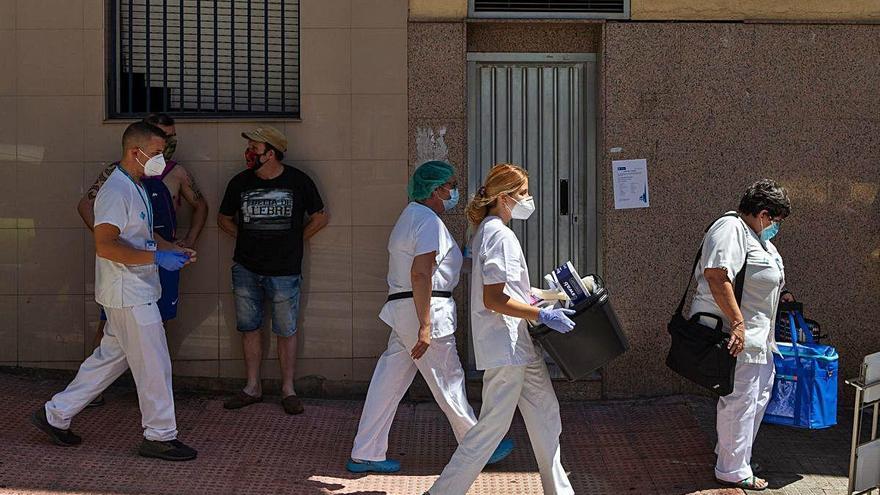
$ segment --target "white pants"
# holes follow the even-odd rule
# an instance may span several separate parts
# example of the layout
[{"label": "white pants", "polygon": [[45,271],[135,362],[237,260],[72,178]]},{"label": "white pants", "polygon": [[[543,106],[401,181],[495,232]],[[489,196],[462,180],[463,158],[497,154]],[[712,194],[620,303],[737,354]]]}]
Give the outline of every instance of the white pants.
[{"label": "white pants", "polygon": [[100,345],[82,364],[76,376],[65,390],[55,395],[45,406],[48,422],[56,428],[68,429],[72,419],[78,413],[127,369],[131,369],[137,390],[145,439],[163,442],[177,438],[174,404],[172,392],[171,364],[161,316],[156,303],[126,308],[104,308],[108,318]]},{"label": "white pants", "polygon": [[412,359],[411,350],[417,341],[417,329],[410,331],[392,330],[387,349],[380,357],[372,377],[351,455],[352,459],[375,461],[386,460],[389,432],[399,403],[412,382],[418,369],[430,388],[435,399],[451,424],[456,439],[460,442],[464,436],[477,422],[474,412],[467,400],[464,373],[458,357],[454,335],[433,339],[425,354],[417,360]]},{"label": "white pants", "polygon": [[716,450],[718,457],[714,475],[722,481],[737,482],[753,476],[751,466],[752,448],[767,405],[769,401],[774,381],[775,369],[772,360],[766,364],[751,364],[738,360],[735,370],[735,380],[732,394],[719,398],[717,406],[717,417],[716,424],[718,439]]},{"label": "white pants", "polygon": [[478,423],[467,433],[440,476],[429,490],[430,495],[465,495],[508,430],[515,411],[518,406],[523,417],[539,468],[543,490],[546,495],[565,495],[574,493],[560,460],[560,445],[561,423],[558,402],[545,363],[542,360],[523,366],[507,366],[486,370],[483,379],[483,405]]}]

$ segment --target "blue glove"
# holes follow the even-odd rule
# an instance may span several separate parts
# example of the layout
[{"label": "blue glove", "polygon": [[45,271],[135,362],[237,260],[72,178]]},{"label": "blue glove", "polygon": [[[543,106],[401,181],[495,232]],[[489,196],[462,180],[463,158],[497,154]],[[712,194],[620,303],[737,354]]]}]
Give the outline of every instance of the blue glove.
[{"label": "blue glove", "polygon": [[178,271],[184,266],[189,259],[189,255],[187,253],[174,251],[156,251],[155,256],[155,263],[162,268],[168,271]]},{"label": "blue glove", "polygon": [[571,309],[555,308],[557,309],[543,308],[539,310],[539,322],[544,324],[548,327],[560,333],[567,333],[575,327],[575,323],[567,316],[575,315],[575,311]]}]

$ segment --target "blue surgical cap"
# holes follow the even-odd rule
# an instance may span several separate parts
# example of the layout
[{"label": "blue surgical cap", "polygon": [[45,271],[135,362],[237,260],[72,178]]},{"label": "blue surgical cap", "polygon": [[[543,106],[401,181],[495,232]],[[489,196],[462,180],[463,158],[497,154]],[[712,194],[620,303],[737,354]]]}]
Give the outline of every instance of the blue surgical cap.
[{"label": "blue surgical cap", "polygon": [[444,184],[454,175],[455,171],[454,167],[446,162],[434,160],[426,162],[417,167],[409,181],[408,186],[408,192],[410,200],[420,201],[428,198],[436,188]]}]

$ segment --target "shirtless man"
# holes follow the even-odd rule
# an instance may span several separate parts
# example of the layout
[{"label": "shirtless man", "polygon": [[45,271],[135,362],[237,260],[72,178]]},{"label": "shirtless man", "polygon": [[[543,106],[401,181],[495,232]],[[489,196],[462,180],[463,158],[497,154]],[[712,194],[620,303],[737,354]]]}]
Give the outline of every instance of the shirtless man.
[{"label": "shirtless man", "polygon": [[[167,163],[165,171],[156,179],[143,179],[143,185],[150,195],[155,218],[154,231],[165,239],[185,248],[194,248],[206,222],[208,210],[208,206],[193,177],[184,167],[171,159],[177,145],[174,121],[169,115],[161,114],[152,114],[145,118],[144,122],[158,127],[168,136],[163,154]],[[164,322],[176,317],[178,296],[179,272],[159,269],[162,290],[162,296],[157,303]],[[116,168],[117,163],[112,163],[102,171],[92,186],[78,204],[78,212],[88,228],[92,231],[94,222],[94,202],[100,188]],[[182,239],[176,232],[176,210],[181,204],[181,198],[193,207],[189,231]],[[101,317],[94,340],[94,347],[98,346],[102,338],[106,318],[102,308]],[[98,396],[89,406],[104,404],[103,396]]]}]

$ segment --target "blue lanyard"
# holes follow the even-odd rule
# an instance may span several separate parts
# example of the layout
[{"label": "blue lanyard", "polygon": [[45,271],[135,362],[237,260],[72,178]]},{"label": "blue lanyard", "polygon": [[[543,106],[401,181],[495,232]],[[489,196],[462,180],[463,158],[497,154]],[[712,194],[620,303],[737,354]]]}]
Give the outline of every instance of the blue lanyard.
[{"label": "blue lanyard", "polygon": [[153,214],[151,202],[147,199],[147,194],[144,188],[140,185],[123,169],[120,163],[117,167],[132,183],[135,187],[147,210],[147,219],[150,236],[152,239],[153,225]]}]

